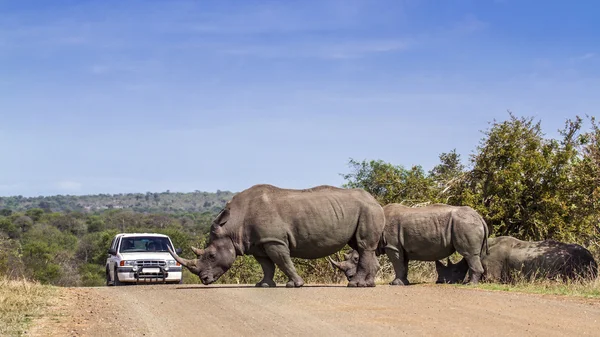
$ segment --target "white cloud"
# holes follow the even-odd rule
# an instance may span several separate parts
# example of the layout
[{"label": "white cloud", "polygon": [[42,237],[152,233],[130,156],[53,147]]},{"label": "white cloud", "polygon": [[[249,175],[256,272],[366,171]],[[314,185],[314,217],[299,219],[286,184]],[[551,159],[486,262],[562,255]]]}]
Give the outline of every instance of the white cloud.
[{"label": "white cloud", "polygon": [[464,19],[459,22],[454,26],[453,31],[457,33],[467,34],[474,33],[484,30],[488,27],[488,23],[480,20],[474,15],[467,15]]},{"label": "white cloud", "polygon": [[355,58],[370,54],[391,52],[404,50],[409,46],[406,42],[398,40],[375,40],[371,41],[362,41],[325,47],[322,55],[326,58]]},{"label": "white cloud", "polygon": [[91,72],[95,74],[102,74],[107,73],[110,69],[110,67],[109,66],[97,64],[98,65],[93,65],[90,69]]},{"label": "white cloud", "polygon": [[582,55],[575,57],[572,58],[573,61],[581,61],[594,58],[596,57],[596,54],[591,52],[589,52]]},{"label": "white cloud", "polygon": [[0,182],[0,192],[4,193],[8,192],[12,193],[11,191],[17,190],[23,186],[24,185],[16,183],[10,184],[1,184]]},{"label": "white cloud", "polygon": [[221,51],[227,54],[252,56],[268,58],[310,58],[337,59],[360,58],[372,54],[376,54],[403,51],[407,49],[409,45],[406,41],[395,39],[372,39],[374,40],[355,41],[332,43],[325,41],[306,44],[298,44],[273,46],[263,45],[255,45],[236,48],[224,49]]},{"label": "white cloud", "polygon": [[80,182],[68,180],[63,180],[65,181],[59,181],[56,185],[57,188],[64,191],[80,191],[83,185]]}]

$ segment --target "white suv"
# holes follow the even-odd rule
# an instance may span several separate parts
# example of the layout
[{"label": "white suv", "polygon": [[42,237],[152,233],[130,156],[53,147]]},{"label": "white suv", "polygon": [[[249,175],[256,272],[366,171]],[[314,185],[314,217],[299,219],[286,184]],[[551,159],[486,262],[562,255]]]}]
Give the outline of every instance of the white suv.
[{"label": "white suv", "polygon": [[[163,283],[182,283],[182,266],[174,260],[168,251],[167,247],[173,248],[172,242],[167,235],[151,233],[122,233],[115,236],[108,251],[109,255],[106,262],[106,284],[118,286],[124,283],[158,282]],[[181,255],[181,249],[174,250]]]}]

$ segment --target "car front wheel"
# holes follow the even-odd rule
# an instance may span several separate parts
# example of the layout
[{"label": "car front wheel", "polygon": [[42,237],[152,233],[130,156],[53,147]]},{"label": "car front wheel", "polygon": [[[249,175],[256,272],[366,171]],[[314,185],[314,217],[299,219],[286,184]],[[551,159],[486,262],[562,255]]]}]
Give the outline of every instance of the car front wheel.
[{"label": "car front wheel", "polygon": [[119,281],[117,270],[117,269],[115,266],[114,273],[114,278],[113,282],[114,286],[119,286],[123,285],[123,283]]},{"label": "car front wheel", "polygon": [[109,270],[107,267],[106,272],[106,286],[113,286],[113,282],[111,280]]}]

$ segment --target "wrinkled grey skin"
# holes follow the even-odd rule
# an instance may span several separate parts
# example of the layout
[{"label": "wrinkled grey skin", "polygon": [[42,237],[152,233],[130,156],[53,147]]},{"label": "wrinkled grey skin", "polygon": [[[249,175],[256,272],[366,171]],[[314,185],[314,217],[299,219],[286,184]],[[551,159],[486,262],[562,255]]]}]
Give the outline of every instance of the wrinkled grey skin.
[{"label": "wrinkled grey skin", "polygon": [[[519,273],[527,279],[540,278],[559,278],[563,280],[581,278],[595,278],[597,274],[597,265],[591,253],[582,246],[575,244],[568,244],[551,240],[539,241],[532,242],[519,240],[508,235],[489,239],[489,253],[482,256],[482,262],[484,269],[484,279],[488,281],[506,283],[514,282],[514,276]],[[457,263],[445,266],[440,262],[436,260],[436,267],[439,283],[461,283],[466,274],[467,268],[466,262],[462,260]]]},{"label": "wrinkled grey skin", "polygon": [[275,287],[273,278],[276,264],[289,279],[287,287],[301,287],[304,283],[303,279],[298,275],[290,257],[310,259],[322,258],[337,252],[347,244],[358,251],[357,271],[347,286],[375,286],[374,278],[379,266],[375,252],[385,224],[383,209],[371,195],[362,189],[342,189],[330,186],[321,186],[304,190],[281,189],[270,185],[256,185],[235,195],[213,222],[208,243],[205,249],[192,248],[199,259],[189,260],[181,258],[171,251],[171,255],[193,273],[199,276],[203,284],[207,285],[215,281],[231,267],[237,255],[253,255],[262,267],[265,276],[256,286]]},{"label": "wrinkled grey skin", "polygon": [[[483,272],[480,258],[483,248],[487,246],[488,227],[479,214],[470,207],[462,206],[451,206],[443,204],[437,204],[415,208],[407,207],[400,204],[389,204],[384,207],[386,219],[386,224],[383,237],[379,245],[378,253],[385,252],[393,265],[396,276],[391,285],[408,285],[407,273],[409,260],[428,261],[436,261],[447,257],[456,251],[467,260],[470,271],[470,283],[477,284]],[[352,260],[347,257],[345,261],[338,263],[331,262],[334,266],[343,271],[350,280],[352,276]]]}]

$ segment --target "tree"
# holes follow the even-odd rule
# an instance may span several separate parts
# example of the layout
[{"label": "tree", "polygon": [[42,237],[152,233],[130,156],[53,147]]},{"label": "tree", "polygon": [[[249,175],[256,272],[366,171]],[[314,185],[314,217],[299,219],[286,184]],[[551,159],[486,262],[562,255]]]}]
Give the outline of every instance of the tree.
[{"label": "tree", "polygon": [[87,216],[86,222],[88,230],[88,232],[99,232],[103,230],[104,230],[105,226],[103,218],[97,215],[92,215],[88,217]]},{"label": "tree", "polygon": [[31,218],[34,222],[37,222],[45,212],[43,209],[39,208],[34,208],[26,211],[25,214],[26,215]]},{"label": "tree", "polygon": [[381,204],[400,203],[411,205],[434,200],[437,192],[433,179],[427,176],[421,166],[413,166],[410,170],[406,170],[403,166],[396,166],[379,160],[375,160],[358,162],[351,158],[348,163],[352,172],[348,174],[342,174],[342,176],[347,182],[343,187],[350,188],[362,188],[373,195]]},{"label": "tree", "polygon": [[39,221],[51,225],[62,231],[67,231],[73,234],[78,235],[84,234],[88,230],[82,214],[78,213],[56,213],[46,213]]},{"label": "tree", "polygon": [[21,229],[15,224],[13,223],[9,217],[0,217],[0,233],[5,233],[9,238],[14,239],[19,237],[21,233]]},{"label": "tree", "polygon": [[23,259],[26,271],[30,277],[43,283],[58,284],[61,278],[65,275],[63,266],[68,265],[72,257],[72,253],[76,247],[77,240],[74,235],[67,233],[63,233],[55,227],[47,225],[36,224],[24,236],[22,242]]},{"label": "tree", "polygon": [[595,117],[590,117],[591,130],[580,135],[576,144],[578,149],[579,154],[578,159],[573,166],[572,181],[574,186],[568,195],[571,206],[571,221],[576,227],[576,232],[585,232],[593,234],[587,236],[588,246],[593,246],[596,251],[600,253],[600,127],[597,123]]},{"label": "tree", "polygon": [[573,191],[572,176],[572,168],[577,159],[576,142],[578,133],[581,127],[581,119],[568,120],[561,133],[563,140],[545,139],[541,129],[541,123],[530,118],[517,118],[510,112],[510,118],[503,122],[493,122],[471,159],[473,168],[456,187],[459,202],[476,208],[484,217],[496,235],[510,235],[525,239],[540,240],[550,238],[574,241],[582,234],[571,221],[571,207],[568,195]]},{"label": "tree", "polygon": [[[22,215],[18,215],[18,213],[13,215],[14,219],[13,222],[16,227],[19,228],[22,233],[24,233],[28,231],[34,223],[32,219],[28,216]],[[16,217],[14,216],[17,215]]]},{"label": "tree", "polygon": [[[18,240],[14,240],[5,236],[0,231],[0,275],[11,278],[19,278],[23,277],[23,264],[19,255],[19,250],[20,244]],[[0,226],[2,220],[0,218]]]},{"label": "tree", "polygon": [[45,201],[40,201],[38,205],[39,205],[39,208],[43,210],[45,212],[51,212],[51,206],[49,202]]},{"label": "tree", "polygon": [[465,173],[465,167],[461,162],[460,155],[457,153],[455,148],[450,153],[443,153],[439,155],[440,164],[436,165],[429,173],[430,178],[435,182],[435,185],[439,191],[438,198],[442,202],[449,204],[456,204],[456,195],[447,192],[453,192],[457,189],[451,189],[459,184]]}]

